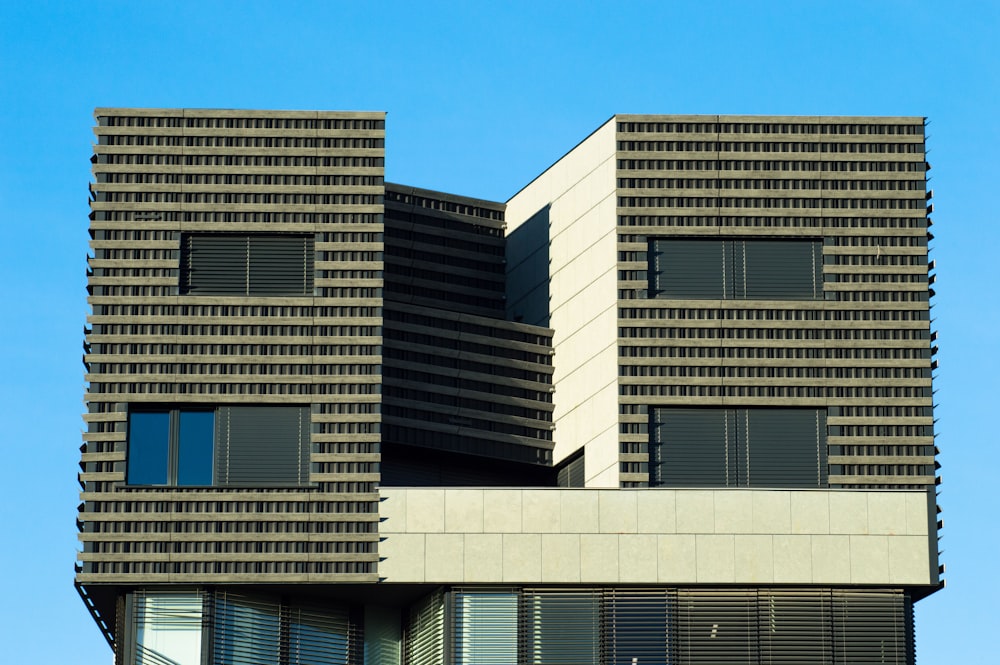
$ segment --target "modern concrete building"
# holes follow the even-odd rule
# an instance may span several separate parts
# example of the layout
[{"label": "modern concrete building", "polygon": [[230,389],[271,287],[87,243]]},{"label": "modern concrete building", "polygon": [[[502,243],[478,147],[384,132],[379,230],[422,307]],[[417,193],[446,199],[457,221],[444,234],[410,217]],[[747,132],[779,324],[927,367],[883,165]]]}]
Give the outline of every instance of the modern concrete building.
[{"label": "modern concrete building", "polygon": [[931,380],[934,348],[929,316],[928,203],[923,118],[848,117],[615,116],[504,204],[384,183],[384,114],[375,113],[98,108],[93,165],[86,423],[82,456],[78,589],[121,664],[384,664],[914,663],[912,603],[940,587]]}]

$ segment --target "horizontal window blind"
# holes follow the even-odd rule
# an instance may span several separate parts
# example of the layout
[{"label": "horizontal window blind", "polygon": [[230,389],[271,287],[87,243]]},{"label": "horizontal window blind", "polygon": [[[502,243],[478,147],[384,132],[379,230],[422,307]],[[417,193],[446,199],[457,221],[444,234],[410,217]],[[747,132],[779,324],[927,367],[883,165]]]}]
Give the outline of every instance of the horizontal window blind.
[{"label": "horizontal window blind", "polygon": [[444,592],[438,590],[414,604],[409,611],[404,632],[404,665],[440,665],[444,663],[445,615]]},{"label": "horizontal window blind", "polygon": [[822,409],[717,409],[651,408],[650,470],[650,485],[669,487],[823,487],[827,485],[828,474],[826,432],[826,411]]},{"label": "horizontal window blind", "polygon": [[783,299],[801,300],[822,299],[823,271],[822,245],[819,241],[796,239],[749,239],[662,238],[651,240],[649,246],[649,292],[652,297],[675,299]]},{"label": "horizontal window blind", "polygon": [[360,637],[360,627],[353,625],[347,608],[329,604],[318,606],[296,603],[284,603],[272,598],[241,595],[228,592],[217,592],[214,596],[214,632],[213,665],[349,665],[352,648]]},{"label": "horizontal window blind", "polygon": [[290,406],[266,406],[230,407],[219,407],[217,416],[216,483],[222,485],[301,485],[309,482],[309,467],[310,417],[308,407]]},{"label": "horizontal window blind", "polygon": [[313,287],[314,265],[314,240],[312,236],[288,234],[185,234],[182,238],[180,289],[182,293],[196,295],[311,295]]}]

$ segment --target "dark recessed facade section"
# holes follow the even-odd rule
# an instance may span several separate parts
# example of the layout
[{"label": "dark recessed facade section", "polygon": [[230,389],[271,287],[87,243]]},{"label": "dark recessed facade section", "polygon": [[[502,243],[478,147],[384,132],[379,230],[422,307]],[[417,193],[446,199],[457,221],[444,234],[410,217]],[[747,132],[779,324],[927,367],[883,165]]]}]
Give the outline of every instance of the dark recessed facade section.
[{"label": "dark recessed facade section", "polygon": [[386,273],[386,300],[500,318],[504,316],[505,274],[503,204],[387,183],[385,213]]}]

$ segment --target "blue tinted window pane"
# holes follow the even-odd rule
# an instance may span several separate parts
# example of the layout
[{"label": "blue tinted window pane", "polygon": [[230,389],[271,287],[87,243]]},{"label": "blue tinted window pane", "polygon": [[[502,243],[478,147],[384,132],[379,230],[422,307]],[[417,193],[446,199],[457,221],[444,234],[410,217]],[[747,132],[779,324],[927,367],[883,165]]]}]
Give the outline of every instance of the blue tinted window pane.
[{"label": "blue tinted window pane", "polygon": [[168,484],[169,436],[169,414],[165,412],[160,413],[131,413],[129,419],[129,434],[127,480],[129,484]]},{"label": "blue tinted window pane", "polygon": [[214,429],[214,411],[181,411],[179,415],[178,460],[177,485],[211,485],[213,481]]}]

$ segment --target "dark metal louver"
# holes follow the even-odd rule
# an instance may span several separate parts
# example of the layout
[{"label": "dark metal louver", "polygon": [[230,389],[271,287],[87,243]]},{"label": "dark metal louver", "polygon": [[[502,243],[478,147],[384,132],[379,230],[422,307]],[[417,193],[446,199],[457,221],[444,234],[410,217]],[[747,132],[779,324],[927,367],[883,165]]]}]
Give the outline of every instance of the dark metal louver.
[{"label": "dark metal louver", "polygon": [[184,234],[182,244],[181,273],[181,292],[194,295],[308,295],[312,294],[314,259],[314,242],[312,236],[284,234]]},{"label": "dark metal louver", "polygon": [[217,418],[216,483],[222,485],[302,485],[309,481],[309,465],[310,417],[308,407],[256,406],[219,407]]},{"label": "dark metal louver", "polygon": [[776,488],[825,487],[828,476],[825,409],[713,409],[658,408],[651,410],[650,484],[654,486],[679,487],[771,487]]},{"label": "dark metal louver", "polygon": [[822,299],[822,245],[819,241],[796,239],[719,239],[662,238],[650,240],[649,290],[653,297],[676,299]]}]

